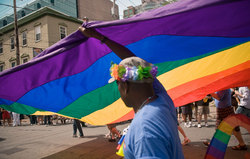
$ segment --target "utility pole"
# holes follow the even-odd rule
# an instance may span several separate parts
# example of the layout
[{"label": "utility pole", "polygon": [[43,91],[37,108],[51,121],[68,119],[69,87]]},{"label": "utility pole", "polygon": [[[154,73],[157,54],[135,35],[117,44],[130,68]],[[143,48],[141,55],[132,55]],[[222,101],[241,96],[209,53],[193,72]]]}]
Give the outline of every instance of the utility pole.
[{"label": "utility pole", "polygon": [[19,42],[18,31],[17,20],[16,5],[16,0],[13,0],[14,15],[14,28],[15,32],[16,46],[16,59],[17,65],[20,65],[20,57]]},{"label": "utility pole", "polygon": [[113,7],[111,9],[112,16],[114,20],[115,20],[117,16],[115,14],[115,0],[113,0]]}]

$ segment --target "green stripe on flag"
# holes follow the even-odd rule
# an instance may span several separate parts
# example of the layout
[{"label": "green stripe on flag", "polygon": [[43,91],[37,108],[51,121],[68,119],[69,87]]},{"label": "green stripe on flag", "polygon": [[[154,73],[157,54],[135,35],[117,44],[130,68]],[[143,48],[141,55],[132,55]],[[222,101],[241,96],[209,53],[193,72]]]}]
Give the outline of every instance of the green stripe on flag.
[{"label": "green stripe on flag", "polygon": [[227,145],[230,139],[231,135],[229,135],[225,133],[218,129],[217,129],[215,134],[214,137],[215,138],[220,141]]}]

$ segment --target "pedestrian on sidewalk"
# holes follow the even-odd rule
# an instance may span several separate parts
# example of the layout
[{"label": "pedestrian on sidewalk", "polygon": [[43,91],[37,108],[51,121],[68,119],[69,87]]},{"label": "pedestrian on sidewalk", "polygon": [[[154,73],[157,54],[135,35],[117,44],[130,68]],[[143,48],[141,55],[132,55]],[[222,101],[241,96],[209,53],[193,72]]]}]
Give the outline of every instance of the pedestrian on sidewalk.
[{"label": "pedestrian on sidewalk", "polygon": [[107,124],[107,126],[110,132],[109,135],[109,140],[107,141],[112,142],[116,142],[116,139],[118,139],[118,142],[121,137],[121,133],[118,129],[117,131],[116,124]]},{"label": "pedestrian on sidewalk", "polygon": [[196,102],[196,104],[198,107],[198,128],[199,128],[203,127],[201,125],[202,115],[204,115],[204,118],[205,126],[208,127],[208,115],[210,111],[209,108],[209,104],[212,100],[212,99],[211,95],[208,95],[201,100]]},{"label": "pedestrian on sidewalk", "polygon": [[[195,126],[196,125],[192,123],[192,111],[193,103],[188,103],[190,104],[187,104],[183,106],[181,106],[183,119],[184,121],[184,127],[190,128],[189,127]],[[189,121],[188,123],[187,119],[188,117]]]},{"label": "pedestrian on sidewalk", "polygon": [[[211,96],[215,99],[216,113],[217,117],[216,124],[216,130],[220,124],[223,120],[224,119],[228,116],[235,113],[234,112],[233,108],[231,105],[231,90],[229,89],[225,89],[227,90],[222,90],[215,93],[212,93]],[[242,150],[246,150],[247,148],[243,140],[240,132],[239,127],[236,127],[233,131],[234,136],[235,136],[239,143],[239,149]],[[202,142],[207,146],[211,143],[207,141],[206,141]]]},{"label": "pedestrian on sidewalk", "polygon": [[81,125],[80,121],[76,119],[74,119],[73,126],[73,136],[74,138],[78,137],[77,134],[77,129],[79,132],[79,136],[80,138],[84,138],[84,136]]},{"label": "pedestrian on sidewalk", "polygon": [[[182,128],[179,124],[178,120],[177,122],[178,130],[182,135],[184,139],[182,142],[183,147],[184,146],[191,142],[191,141],[186,135],[186,134]],[[178,112],[176,108],[177,119],[178,117]],[[180,108],[179,106],[178,108]]]},{"label": "pedestrian on sidewalk", "polygon": [[234,93],[239,91],[236,90],[236,88],[231,88],[231,98],[232,106],[233,106],[235,113],[237,109],[240,102],[238,97],[239,96]]},{"label": "pedestrian on sidewalk", "polygon": [[[236,110],[236,114],[241,114],[246,115],[249,119],[250,117],[250,92],[248,87],[241,87],[240,86],[239,91],[235,91],[235,95],[237,95],[239,97],[240,101],[238,108]],[[240,142],[239,141],[239,145],[235,146],[232,147],[233,150],[242,150],[246,149],[246,146],[242,146]],[[242,138],[243,144],[244,142]]]},{"label": "pedestrian on sidewalk", "polygon": [[13,127],[18,126],[20,126],[20,114],[13,112],[12,111],[13,121]]},{"label": "pedestrian on sidewalk", "polygon": [[3,127],[5,126],[6,120],[9,127],[11,122],[11,117],[9,112],[6,110],[2,109],[2,115],[3,123]]},{"label": "pedestrian on sidewalk", "polygon": [[249,119],[250,117],[250,91],[248,87],[240,87],[238,92],[237,90],[235,93],[239,98],[240,100],[239,106],[236,111],[236,114],[243,114],[247,116]]}]

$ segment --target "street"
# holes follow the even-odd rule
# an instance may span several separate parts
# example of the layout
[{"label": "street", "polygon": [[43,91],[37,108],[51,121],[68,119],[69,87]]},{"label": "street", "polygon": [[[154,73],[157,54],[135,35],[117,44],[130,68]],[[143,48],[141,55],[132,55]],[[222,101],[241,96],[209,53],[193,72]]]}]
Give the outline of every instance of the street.
[{"label": "street", "polygon": [[[117,143],[115,142],[108,142],[104,135],[108,133],[108,130],[106,126],[94,126],[88,125],[88,127],[83,127],[85,138],[72,138],[73,129],[71,124],[53,126],[37,125],[30,126],[27,119],[27,123],[23,122],[23,126],[15,127],[0,127],[0,159],[37,159],[37,158],[54,159],[60,158],[67,159],[81,158],[82,159],[118,159],[122,157],[115,155]],[[204,158],[207,149],[202,142],[207,139],[211,139],[214,133],[214,127],[215,121],[214,117],[215,113],[215,109],[212,107],[209,119],[209,127],[196,128],[198,127],[184,128],[182,123],[180,124],[183,128],[187,135],[191,139],[191,143],[183,147],[184,155],[186,159],[197,159]],[[231,138],[226,152],[225,159],[242,159],[249,155],[250,145],[250,137],[248,132],[243,128],[241,128],[243,138],[248,147],[248,151],[234,151],[230,147],[238,144],[236,139],[233,135]],[[123,130],[129,123],[118,125],[118,130]],[[180,139],[183,140],[183,138],[180,133]]]}]

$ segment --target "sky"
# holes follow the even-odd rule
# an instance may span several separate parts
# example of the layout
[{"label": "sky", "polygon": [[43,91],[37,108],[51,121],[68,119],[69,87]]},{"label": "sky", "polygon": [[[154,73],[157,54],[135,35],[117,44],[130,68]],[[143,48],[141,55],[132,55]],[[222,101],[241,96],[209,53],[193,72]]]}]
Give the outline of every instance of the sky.
[{"label": "sky", "polygon": [[[123,11],[125,8],[126,10],[128,6],[137,6],[141,4],[141,0],[116,0],[116,4],[120,7],[119,8],[120,19],[122,19],[123,15]],[[13,14],[13,8],[11,7],[5,6],[1,4],[5,4],[13,6],[13,0],[0,0],[0,18],[1,18],[7,15]],[[29,3],[33,2],[35,0],[16,0],[17,7],[22,7]],[[112,1],[114,0],[110,0]]]}]

